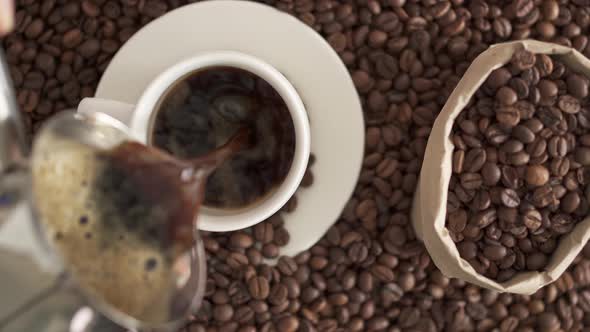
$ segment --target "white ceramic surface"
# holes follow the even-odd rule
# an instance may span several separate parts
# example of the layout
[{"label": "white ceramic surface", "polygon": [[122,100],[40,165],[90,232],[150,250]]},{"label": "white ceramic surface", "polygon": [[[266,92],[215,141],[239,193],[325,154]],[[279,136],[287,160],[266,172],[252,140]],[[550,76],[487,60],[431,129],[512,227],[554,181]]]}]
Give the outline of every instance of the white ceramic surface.
[{"label": "white ceramic surface", "polygon": [[115,56],[103,76],[95,97],[135,104],[149,84],[156,76],[174,64],[195,54],[207,51],[232,50],[252,55],[268,63],[281,72],[297,90],[307,110],[311,129],[311,151],[317,157],[312,169],[314,176],[314,183],[310,188],[298,190],[298,207],[293,213],[283,215],[291,237],[289,244],[280,250],[282,255],[293,255],[312,246],[337,219],[355,187],[361,167],[364,147],[364,124],[360,102],[347,70],[337,55],[322,37],[293,17],[267,6],[250,2],[223,0],[215,0],[184,6],[165,15],[149,24],[133,36]]},{"label": "white ceramic surface", "polygon": [[[129,126],[129,134],[139,141],[148,144],[150,140],[155,114],[164,94],[177,82],[187,75],[202,68],[224,66],[239,68],[255,74],[270,84],[284,100],[293,121],[295,136],[295,149],[292,164],[283,182],[273,192],[258,203],[236,211],[225,211],[221,209],[211,210],[204,208],[200,210],[199,219],[199,228],[207,231],[222,232],[239,230],[256,224],[270,217],[283,207],[296,191],[306,170],[310,151],[310,133],[309,122],[305,108],[295,89],[287,79],[278,71],[267,63],[255,57],[234,51],[215,51],[198,53],[175,64],[160,74],[150,83],[134,106],[118,102],[111,103],[107,100],[99,98],[86,98],[79,105],[78,112],[87,113],[92,113],[96,112],[105,113],[122,121]],[[117,118],[126,112],[133,115]]]}]

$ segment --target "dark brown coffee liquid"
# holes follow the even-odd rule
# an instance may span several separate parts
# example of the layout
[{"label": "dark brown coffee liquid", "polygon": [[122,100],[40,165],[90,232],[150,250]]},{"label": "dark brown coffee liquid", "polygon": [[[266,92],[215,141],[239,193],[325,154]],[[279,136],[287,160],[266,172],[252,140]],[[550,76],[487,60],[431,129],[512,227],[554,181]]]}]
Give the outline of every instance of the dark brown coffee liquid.
[{"label": "dark brown coffee liquid", "polygon": [[295,148],[295,134],[292,120],[285,102],[269,83],[247,71],[230,67],[214,67],[193,73],[172,88],[163,99],[157,114],[153,131],[152,144],[182,158],[193,158],[203,155],[224,143],[241,128],[247,127],[250,131],[250,146],[237,153],[214,172],[207,181],[204,198],[204,206],[219,208],[242,208],[255,203],[273,190],[283,182],[291,166]]},{"label": "dark brown coffee liquid", "polygon": [[128,233],[134,233],[146,242],[153,242],[164,251],[173,250],[172,255],[184,252],[193,246],[193,235],[197,214],[203,199],[203,193],[207,177],[227,160],[249,144],[250,131],[242,128],[231,137],[228,142],[202,156],[190,160],[178,159],[159,149],[130,141],[125,142],[96,156],[102,167],[93,184],[94,201],[98,206],[105,227],[119,228],[123,226]]},{"label": "dark brown coffee liquid", "polygon": [[[115,233],[132,233],[141,238],[141,242],[150,242],[164,252],[170,251],[171,256],[176,256],[176,252],[181,252],[192,247],[194,224],[202,198],[202,188],[205,180],[203,176],[198,176],[195,170],[191,169],[191,165],[173,158],[156,150],[134,142],[126,142],[113,149],[97,156],[103,168],[92,184],[95,204],[99,213],[98,219],[104,220],[103,224],[106,230],[111,230]],[[191,173],[183,178],[183,172]]]}]

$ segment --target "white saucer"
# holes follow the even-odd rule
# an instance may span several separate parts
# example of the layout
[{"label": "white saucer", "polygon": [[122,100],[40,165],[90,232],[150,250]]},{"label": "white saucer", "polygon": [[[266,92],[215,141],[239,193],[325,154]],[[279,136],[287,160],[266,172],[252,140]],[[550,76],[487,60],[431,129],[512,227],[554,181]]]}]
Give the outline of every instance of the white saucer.
[{"label": "white saucer", "polygon": [[299,93],[306,107],[311,125],[311,151],[318,157],[312,168],[314,183],[310,188],[298,190],[298,207],[293,213],[283,215],[291,237],[290,243],[280,251],[282,255],[293,255],[312,246],[338,218],[344,206],[354,190],[361,167],[364,149],[364,124],[361,107],[356,91],[346,68],[337,55],[321,36],[295,18],[265,5],[242,1],[217,0],[188,5],[173,11],[150,23],[134,35],[118,52],[102,77],[95,96],[134,104],[147,86],[159,73],[183,59],[203,51],[224,50],[234,50],[253,55],[273,65],[289,79]]}]

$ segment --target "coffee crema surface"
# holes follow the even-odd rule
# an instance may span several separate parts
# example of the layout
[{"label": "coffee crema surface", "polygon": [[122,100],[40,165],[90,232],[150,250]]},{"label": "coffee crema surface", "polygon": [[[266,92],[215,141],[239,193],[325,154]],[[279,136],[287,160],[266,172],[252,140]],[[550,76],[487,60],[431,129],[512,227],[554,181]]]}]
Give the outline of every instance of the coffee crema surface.
[{"label": "coffee crema surface", "polygon": [[263,79],[245,70],[231,67],[210,67],[191,73],[171,87],[162,99],[156,117],[153,130],[152,144],[182,158],[192,158],[200,156],[224,143],[241,128],[247,128],[250,132],[250,146],[243,149],[222,165],[209,177],[206,187],[204,205],[211,208],[228,209],[239,209],[255,204],[266,197],[284,181],[291,167],[295,149],[295,133],[292,119],[286,104],[274,88]]}]

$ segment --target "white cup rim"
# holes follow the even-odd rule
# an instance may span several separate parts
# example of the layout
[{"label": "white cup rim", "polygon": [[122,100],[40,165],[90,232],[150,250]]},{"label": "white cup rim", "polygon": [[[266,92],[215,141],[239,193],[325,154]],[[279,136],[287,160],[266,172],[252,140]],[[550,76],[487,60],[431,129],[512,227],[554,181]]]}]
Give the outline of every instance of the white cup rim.
[{"label": "white cup rim", "polygon": [[310,125],[304,105],[297,92],[290,82],[274,67],[258,58],[240,52],[230,51],[216,51],[198,54],[174,65],[163,72],[149,85],[140,98],[137,104],[129,126],[132,137],[147,144],[153,118],[153,111],[157,106],[162,96],[172,84],[185,75],[198,69],[217,66],[227,66],[246,70],[260,77],[270,84],[279,94],[286,104],[293,121],[295,133],[295,150],[291,167],[285,179],[268,197],[253,206],[227,214],[212,214],[203,209],[199,214],[197,223],[200,230],[217,232],[232,231],[248,227],[258,223],[270,217],[286,204],[298,187],[306,170],[310,151]]}]

